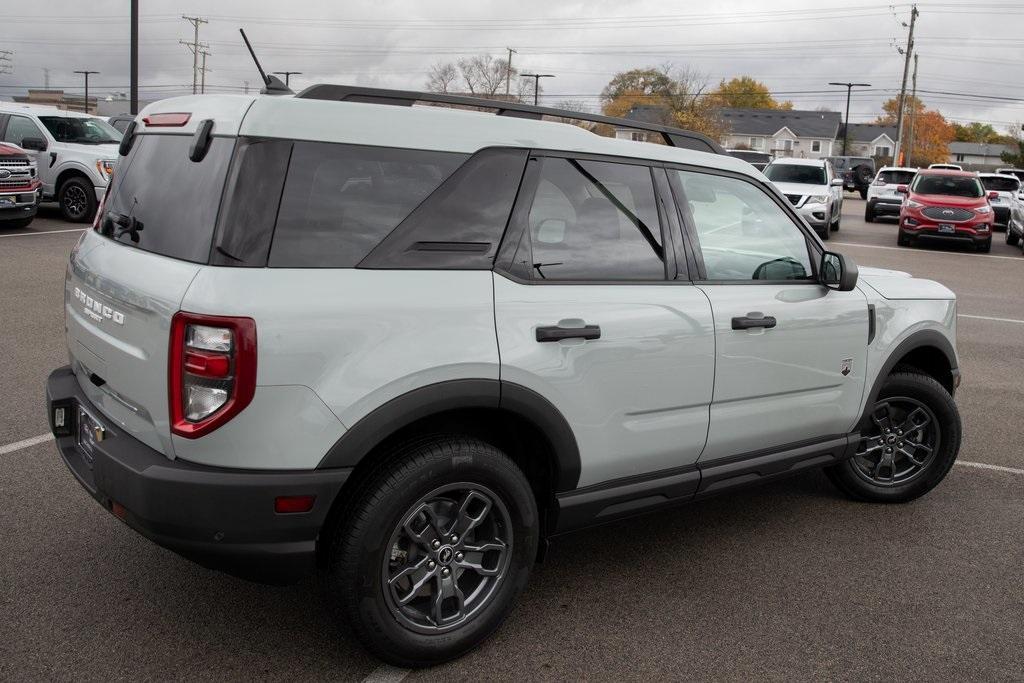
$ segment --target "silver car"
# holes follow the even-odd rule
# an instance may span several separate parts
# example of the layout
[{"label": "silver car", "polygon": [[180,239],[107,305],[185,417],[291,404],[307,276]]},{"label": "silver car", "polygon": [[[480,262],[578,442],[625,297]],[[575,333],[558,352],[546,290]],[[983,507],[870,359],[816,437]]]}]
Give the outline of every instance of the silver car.
[{"label": "silver car", "polygon": [[835,176],[830,163],[825,159],[807,159],[786,158],[773,161],[765,168],[764,173],[795,207],[799,213],[823,240],[829,240],[831,231],[839,231],[841,220],[843,197],[843,180]]}]

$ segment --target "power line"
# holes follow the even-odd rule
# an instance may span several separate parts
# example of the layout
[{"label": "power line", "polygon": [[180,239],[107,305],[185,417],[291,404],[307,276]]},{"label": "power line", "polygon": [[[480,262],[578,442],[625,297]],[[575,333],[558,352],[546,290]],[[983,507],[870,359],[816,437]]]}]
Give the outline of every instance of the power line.
[{"label": "power line", "polygon": [[181,18],[189,22],[194,27],[194,38],[191,43],[179,39],[179,43],[187,46],[193,54],[193,81],[192,90],[195,95],[197,91],[199,70],[199,59],[200,51],[204,49],[208,49],[210,45],[199,43],[199,28],[201,24],[209,23],[208,20],[197,17],[191,17],[183,15]]}]

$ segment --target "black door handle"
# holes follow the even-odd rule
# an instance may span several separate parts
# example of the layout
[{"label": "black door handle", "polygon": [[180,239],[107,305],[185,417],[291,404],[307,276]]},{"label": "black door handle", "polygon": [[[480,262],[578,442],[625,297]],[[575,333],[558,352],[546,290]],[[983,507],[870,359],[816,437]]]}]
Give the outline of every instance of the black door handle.
[{"label": "black door handle", "polygon": [[745,317],[732,317],[732,330],[740,330],[756,328],[774,328],[777,323],[776,318],[771,316],[766,316],[762,313],[758,312],[750,312]]},{"label": "black door handle", "polygon": [[590,340],[599,339],[601,335],[601,331],[599,325],[586,325],[582,327],[563,327],[557,326],[544,326],[536,328],[536,341],[541,342],[555,342],[566,339],[578,338]]}]

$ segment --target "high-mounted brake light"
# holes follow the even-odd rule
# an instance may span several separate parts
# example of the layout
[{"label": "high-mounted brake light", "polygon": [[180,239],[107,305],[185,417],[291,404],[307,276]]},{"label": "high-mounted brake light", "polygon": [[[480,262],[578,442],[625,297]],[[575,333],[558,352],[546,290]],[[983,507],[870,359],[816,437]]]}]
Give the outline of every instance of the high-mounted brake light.
[{"label": "high-mounted brake light", "polygon": [[256,325],[252,318],[203,315],[178,311],[172,318],[169,365],[169,402],[172,433],[188,438],[197,438],[214,430],[234,417],[250,403],[255,393],[256,375]]},{"label": "high-mounted brake light", "polygon": [[148,127],[180,127],[186,125],[190,119],[191,113],[176,112],[174,113],[159,113],[151,114],[142,118],[143,123]]}]

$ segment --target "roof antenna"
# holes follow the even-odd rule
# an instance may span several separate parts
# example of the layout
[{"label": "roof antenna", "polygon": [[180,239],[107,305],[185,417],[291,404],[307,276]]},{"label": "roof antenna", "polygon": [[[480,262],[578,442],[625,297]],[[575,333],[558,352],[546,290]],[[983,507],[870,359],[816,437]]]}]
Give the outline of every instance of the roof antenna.
[{"label": "roof antenna", "polygon": [[252,57],[264,83],[264,88],[260,90],[260,94],[277,95],[295,94],[287,85],[274,75],[267,75],[263,69],[245,33],[244,28],[239,30],[245,44]]}]

